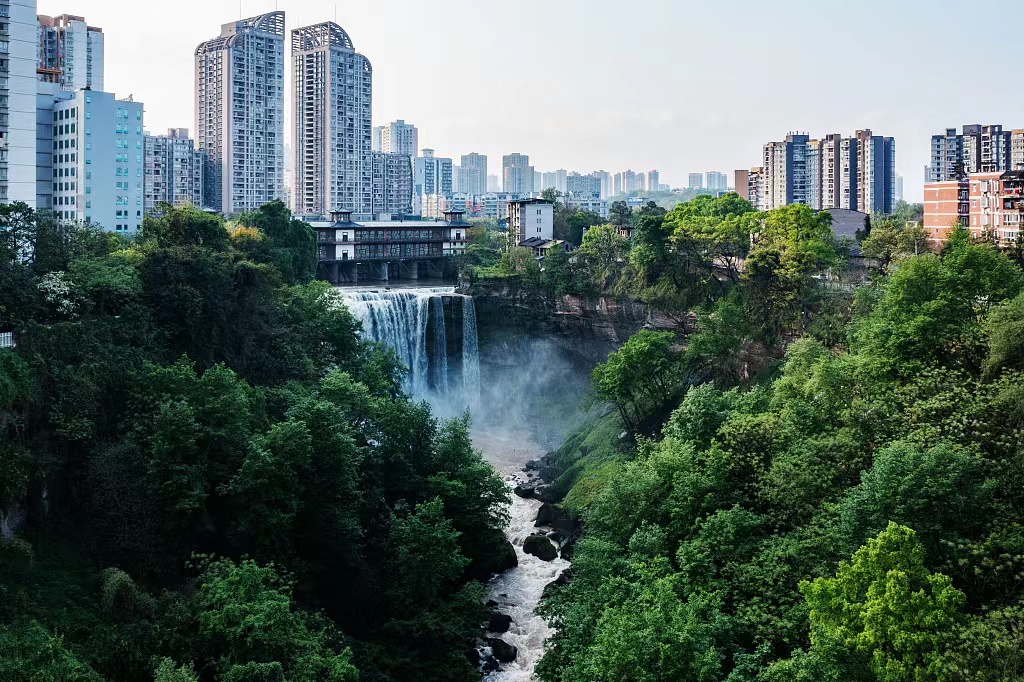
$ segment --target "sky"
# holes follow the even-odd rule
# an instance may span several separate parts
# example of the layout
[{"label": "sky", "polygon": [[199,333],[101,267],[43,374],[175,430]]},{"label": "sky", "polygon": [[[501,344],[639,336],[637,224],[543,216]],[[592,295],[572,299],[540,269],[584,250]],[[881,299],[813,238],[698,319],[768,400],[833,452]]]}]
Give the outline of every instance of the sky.
[{"label": "sky", "polygon": [[277,9],[285,10],[288,29],[332,19],[342,26],[374,67],[374,125],[401,118],[418,126],[421,145],[449,157],[476,151],[488,155],[490,174],[498,171],[503,153],[526,153],[537,170],[661,170],[661,182],[685,187],[688,172],[726,171],[759,165],[762,144],[798,130],[819,136],[865,129],[896,138],[897,172],[904,176],[906,199],[919,202],[931,135],[964,123],[998,123],[1007,128],[1024,128],[1024,92],[1012,77],[1019,57],[1013,40],[996,40],[1000,26],[1018,25],[1024,18],[1024,1],[990,0],[980,16],[975,2],[961,0],[733,0],[726,2],[679,0],[429,0],[138,0],[39,0],[39,14],[78,14],[105,31],[106,90],[144,102],[146,127],[154,133],[172,127],[193,127],[194,91],[193,54],[197,44],[219,34],[221,24]]}]

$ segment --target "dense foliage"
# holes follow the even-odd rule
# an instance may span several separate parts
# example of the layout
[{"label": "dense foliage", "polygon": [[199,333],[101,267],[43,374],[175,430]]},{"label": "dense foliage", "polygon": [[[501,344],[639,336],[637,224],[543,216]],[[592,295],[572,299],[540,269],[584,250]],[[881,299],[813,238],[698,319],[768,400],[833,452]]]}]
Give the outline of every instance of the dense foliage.
[{"label": "dense foliage", "polygon": [[191,209],[164,207],[133,242],[95,229],[51,223],[19,205],[0,208],[0,331],[16,331],[17,347],[0,350],[0,674],[4,680],[229,681],[467,680],[479,677],[466,657],[485,617],[482,585],[494,557],[507,547],[502,534],[508,494],[502,481],[471,447],[466,419],[440,423],[402,393],[402,371],[394,354],[358,338],[358,324],[325,284],[311,281],[315,267],[313,232],[275,202],[227,227],[221,218]]},{"label": "dense foliage", "polygon": [[[840,269],[843,245],[829,239],[827,222],[800,206],[756,216],[724,206],[738,199],[698,199],[669,212],[654,239],[636,231],[623,277],[643,275],[649,287],[685,273],[690,285],[674,293],[716,301],[697,316],[696,333],[677,347],[653,332],[642,332],[594,372],[596,389],[619,408],[609,416],[634,428],[649,416],[672,412],[665,422],[639,430],[637,446],[610,468],[602,452],[600,486],[582,476],[566,501],[584,516],[586,532],[574,551],[571,583],[555,589],[543,608],[557,631],[538,670],[549,682],[692,680],[704,682],[979,682],[1019,680],[1024,676],[1024,345],[1024,272],[1005,255],[957,230],[940,254],[921,252],[916,230],[888,224],[867,243],[888,275],[854,290],[819,275]],[[756,340],[768,347],[788,346],[780,368],[757,376],[739,370]],[[575,436],[574,468],[594,454]],[[852,304],[835,315],[826,294]],[[632,254],[646,248],[643,270]],[[738,255],[745,260],[742,270],[729,264]],[[703,283],[705,294],[693,294],[692,283]]]}]

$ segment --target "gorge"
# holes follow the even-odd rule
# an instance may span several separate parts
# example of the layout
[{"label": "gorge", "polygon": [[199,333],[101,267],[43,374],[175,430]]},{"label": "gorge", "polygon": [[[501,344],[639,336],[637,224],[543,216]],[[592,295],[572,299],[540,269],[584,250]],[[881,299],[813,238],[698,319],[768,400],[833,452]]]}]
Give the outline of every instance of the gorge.
[{"label": "gorge", "polygon": [[[400,288],[366,287],[334,289],[335,293],[362,323],[366,337],[391,347],[409,369],[405,388],[414,398],[428,401],[436,415],[450,417],[471,411],[473,444],[505,479],[510,489],[535,475],[525,471],[527,463],[558,447],[566,434],[580,423],[584,415],[583,402],[593,364],[618,345],[616,326],[625,326],[625,335],[643,319],[635,311],[618,311],[613,315],[601,314],[600,305],[573,318],[571,305],[562,311],[547,311],[507,296],[486,298],[481,315],[473,296],[460,293],[453,286]],[[517,648],[516,658],[484,678],[492,682],[530,680],[551,629],[535,611],[545,587],[557,578],[570,563],[560,557],[548,562],[522,551],[527,537],[550,530],[534,526],[542,502],[513,495],[507,536],[515,548],[519,566],[493,578],[487,592],[497,611],[513,618],[507,633],[487,633]]]}]

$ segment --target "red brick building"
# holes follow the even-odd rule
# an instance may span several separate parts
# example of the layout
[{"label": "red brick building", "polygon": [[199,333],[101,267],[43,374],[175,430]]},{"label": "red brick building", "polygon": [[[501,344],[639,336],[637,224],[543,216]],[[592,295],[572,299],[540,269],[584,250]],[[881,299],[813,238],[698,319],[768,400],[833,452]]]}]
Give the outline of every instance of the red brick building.
[{"label": "red brick building", "polygon": [[1024,212],[1024,171],[1007,171],[1001,172],[970,174],[969,179],[969,220],[966,224],[975,238],[988,238],[1004,246],[1012,245],[1017,239]]},{"label": "red brick building", "polygon": [[970,214],[969,181],[955,181],[926,183],[924,187],[924,203],[923,226],[929,235],[929,242],[932,248],[939,248],[957,224],[968,225]]}]

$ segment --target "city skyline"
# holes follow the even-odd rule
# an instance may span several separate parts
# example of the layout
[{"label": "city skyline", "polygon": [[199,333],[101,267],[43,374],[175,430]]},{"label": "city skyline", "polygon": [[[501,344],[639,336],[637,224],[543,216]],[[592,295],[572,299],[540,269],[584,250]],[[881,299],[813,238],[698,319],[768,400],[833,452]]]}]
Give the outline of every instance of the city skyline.
[{"label": "city skyline", "polygon": [[[859,22],[836,22],[843,10],[803,0],[769,6],[741,1],[742,11],[723,14],[705,3],[648,2],[645,17],[654,12],[660,19],[626,26],[616,5],[601,0],[591,3],[569,1],[554,7],[528,0],[522,10],[543,9],[544,22],[519,22],[514,30],[531,48],[523,50],[522,77],[544,74],[544,61],[574,63],[572,79],[536,79],[530,103],[467,95],[457,107],[437,92],[435,79],[422,77],[415,54],[432,53],[431,71],[460,73],[460,82],[486,83],[512,76],[501,57],[504,40],[514,37],[499,8],[461,0],[440,0],[429,7],[398,1],[384,16],[379,6],[344,6],[300,0],[180,0],[172,13],[160,5],[134,7],[131,13],[106,0],[42,0],[37,11],[42,15],[77,14],[104,28],[107,43],[106,90],[124,96],[131,94],[146,104],[147,128],[158,131],[192,125],[192,51],[222,24],[276,9],[285,10],[287,30],[331,19],[357,38],[360,50],[372,62],[377,89],[372,122],[376,125],[403,118],[420,128],[420,145],[451,159],[475,151],[495,160],[516,150],[529,155],[537,168],[616,171],[627,168],[660,168],[663,181],[680,188],[691,170],[717,168],[725,172],[757,165],[763,140],[779,139],[792,130],[884,130],[900,144],[897,172],[910,180],[905,189],[908,200],[921,200],[923,168],[928,161],[930,136],[936,131],[969,123],[1014,125],[1024,97],[1011,92],[1000,98],[977,97],[995,76],[971,75],[967,65],[953,62],[935,70],[931,36],[941,34],[943,17],[969,4],[955,0],[933,3],[910,0],[899,7],[873,0],[866,2],[862,13],[879,19],[867,29]],[[842,39],[865,45],[865,58],[847,66],[851,84],[873,72],[871,92],[855,93],[837,88],[790,87],[786,78],[749,79],[749,37],[780,14],[795,12],[802,20],[785,23],[770,57],[780,68],[786,61],[820,50],[824,56]],[[672,64],[671,51],[682,41],[703,45],[713,36],[722,59],[696,70]],[[615,46],[625,59],[580,61],[599,42]],[[807,61],[800,77],[810,83],[836,64],[828,58]],[[1024,7],[1001,0],[994,9],[1009,21],[1024,16]],[[820,21],[837,26],[828,36],[805,31],[806,24]],[[997,62],[1010,57],[1008,45],[992,44],[990,57]],[[461,46],[459,50],[436,51],[438,39]],[[699,92],[714,94],[711,107],[700,103]]]}]

